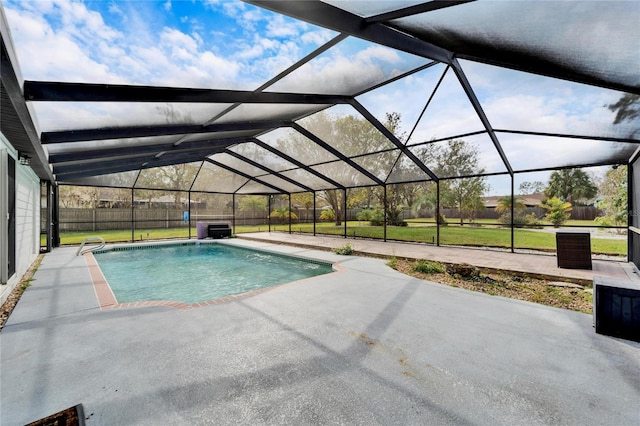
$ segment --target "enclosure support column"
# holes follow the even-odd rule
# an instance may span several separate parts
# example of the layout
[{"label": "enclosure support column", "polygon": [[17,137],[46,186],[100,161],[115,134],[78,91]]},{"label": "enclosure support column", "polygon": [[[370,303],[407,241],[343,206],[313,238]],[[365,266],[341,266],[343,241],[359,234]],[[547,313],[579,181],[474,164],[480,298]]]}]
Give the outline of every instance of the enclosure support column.
[{"label": "enclosure support column", "polygon": [[268,232],[271,232],[271,195],[268,195],[268,217],[267,215],[268,223]]},{"label": "enclosure support column", "polygon": [[344,231],[344,238],[347,238],[347,190],[346,187],[343,191],[344,198],[343,199],[343,215],[344,225],[343,223]]},{"label": "enclosure support column", "polygon": [[436,183],[436,245],[440,247],[440,216],[441,218],[440,209],[440,183],[439,179]]},{"label": "enclosure support column", "polygon": [[187,220],[188,232],[188,239],[191,239],[191,191],[188,191],[188,216]]},{"label": "enclosure support column", "polygon": [[[639,164],[637,158],[629,162],[627,166],[627,219],[626,227],[627,226],[627,262],[633,262],[634,258],[633,248],[634,244],[633,243],[635,239],[640,237],[629,228],[634,225],[634,215],[639,214],[636,208],[634,209],[633,195],[635,191],[633,177],[635,164]],[[638,200],[636,200],[635,205],[638,206]],[[636,253],[635,257],[637,260],[638,256]]]},{"label": "enclosure support column", "polygon": [[131,242],[135,242],[135,220],[134,199],[134,190],[132,187],[131,192]]},{"label": "enclosure support column", "polygon": [[291,220],[292,212],[292,208],[291,195],[289,192],[288,197],[288,205],[289,203],[288,212],[288,218],[289,230],[289,234],[293,233],[292,232],[292,218]]},{"label": "enclosure support column", "polygon": [[59,212],[60,214],[59,205],[59,195],[58,186],[54,184],[52,187],[51,195],[52,199],[52,213],[51,234],[51,239],[53,247],[60,247],[60,227],[59,218],[60,220]]},{"label": "enclosure support column", "polygon": [[313,226],[313,235],[316,236],[316,191],[314,191],[313,194],[313,210],[312,214]]},{"label": "enclosure support column", "polygon": [[387,242],[387,188],[386,183],[383,187],[383,241]]},{"label": "enclosure support column", "polygon": [[514,253],[514,218],[515,208],[514,203],[515,205],[514,186],[514,176],[512,173],[511,178],[511,218],[510,222],[511,236],[511,252]]},{"label": "enclosure support column", "polygon": [[235,236],[236,230],[236,195],[234,192],[232,195],[232,232]]},{"label": "enclosure support column", "polygon": [[52,226],[53,224],[52,219],[53,211],[54,207],[52,203],[53,194],[52,189],[52,185],[50,181],[45,181],[46,207],[46,222],[45,226],[46,234],[46,246],[45,248],[46,252],[50,252],[53,246],[52,231]]}]

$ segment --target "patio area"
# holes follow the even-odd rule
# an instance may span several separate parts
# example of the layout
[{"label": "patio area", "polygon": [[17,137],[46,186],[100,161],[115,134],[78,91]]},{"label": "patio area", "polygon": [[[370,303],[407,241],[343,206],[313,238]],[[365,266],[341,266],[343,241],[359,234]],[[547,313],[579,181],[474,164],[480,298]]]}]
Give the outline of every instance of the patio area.
[{"label": "patio area", "polygon": [[[189,310],[160,307],[144,307],[100,310],[84,257],[75,257],[76,248],[57,248],[48,254],[0,335],[2,379],[0,424],[21,425],[82,402],[87,424],[404,424],[638,424],[640,400],[640,344],[595,334],[589,315],[457,289],[408,277],[388,268],[382,259],[338,255],[310,247],[298,236],[266,234],[252,236],[273,242],[230,239],[226,243],[340,262],[339,272],[287,285],[249,297]],[[455,254],[471,263],[484,258],[527,265],[528,255],[450,248],[436,248],[442,257]],[[395,250],[394,255],[430,247],[317,237],[314,243],[322,248],[332,240],[340,246],[349,241],[357,251]],[[621,271],[614,262],[595,261],[593,267]],[[555,257],[535,256],[548,272]],[[298,246],[279,244],[282,237]]]}]

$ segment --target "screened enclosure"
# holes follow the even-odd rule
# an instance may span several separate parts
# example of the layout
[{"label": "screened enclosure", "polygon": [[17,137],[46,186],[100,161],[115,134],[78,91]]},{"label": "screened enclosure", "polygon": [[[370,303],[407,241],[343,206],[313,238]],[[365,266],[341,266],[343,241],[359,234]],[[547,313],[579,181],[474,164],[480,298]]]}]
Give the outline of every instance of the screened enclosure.
[{"label": "screened enclosure", "polygon": [[[211,17],[224,14],[232,5],[245,14],[281,27],[253,24],[247,39],[247,18],[230,21],[223,32],[206,41],[194,37],[196,48],[184,42],[189,37],[161,39],[154,54],[166,55],[168,72],[127,72],[142,50],[136,39],[118,44],[118,53],[107,48],[105,33],[76,43],[92,51],[90,60],[105,65],[105,72],[95,75],[54,61],[45,66],[25,66],[35,61],[23,32],[14,31],[20,95],[33,117],[37,135],[24,150],[35,161],[42,160],[41,179],[53,181],[57,212],[51,216],[53,245],[62,233],[124,231],[115,239],[130,240],[171,237],[194,238],[197,221],[231,221],[236,233],[265,230],[517,249],[541,248],[523,231],[559,227],[546,219],[539,203],[519,201],[542,191],[553,171],[579,169],[592,176],[603,176],[614,167],[626,166],[624,220],[602,221],[597,226],[634,235],[622,249],[601,248],[603,253],[626,255],[637,243],[634,211],[640,138],[640,2],[326,1],[254,1],[206,9]],[[588,227],[579,221],[604,216],[597,194],[572,200],[572,216],[561,226]],[[16,31],[31,16],[63,16],[65,11],[34,11],[22,2],[5,2],[7,24]],[[265,53],[260,63],[249,62],[226,75],[221,69],[233,66],[222,60],[223,45],[233,45],[237,57],[248,58],[260,49]],[[219,60],[208,69],[177,64],[190,48]],[[294,31],[298,44],[284,37],[285,31]],[[158,234],[163,227],[176,232]],[[267,47],[280,43],[280,51]]]}]

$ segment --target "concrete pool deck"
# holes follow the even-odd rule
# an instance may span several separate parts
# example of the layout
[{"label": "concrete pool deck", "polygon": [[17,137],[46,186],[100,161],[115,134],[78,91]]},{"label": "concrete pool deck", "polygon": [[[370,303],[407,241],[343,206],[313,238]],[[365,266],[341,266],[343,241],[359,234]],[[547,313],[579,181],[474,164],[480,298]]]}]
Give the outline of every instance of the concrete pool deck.
[{"label": "concrete pool deck", "polygon": [[390,269],[379,259],[335,255],[327,251],[237,239],[228,243],[341,262],[341,271],[226,302],[189,310],[158,306],[100,310],[84,257],[75,257],[75,248],[57,248],[47,255],[0,335],[1,361],[0,425],[21,425],[82,402],[88,425],[229,424],[579,424],[635,425],[640,423],[640,344],[595,334],[590,315],[477,293],[414,279]]}]

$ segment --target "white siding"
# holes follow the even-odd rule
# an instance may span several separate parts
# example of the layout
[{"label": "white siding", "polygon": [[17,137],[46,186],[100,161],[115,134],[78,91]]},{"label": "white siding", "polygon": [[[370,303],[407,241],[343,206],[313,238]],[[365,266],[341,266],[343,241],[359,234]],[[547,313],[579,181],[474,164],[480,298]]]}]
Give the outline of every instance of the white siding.
[{"label": "white siding", "polygon": [[[8,155],[16,159],[16,210],[15,214],[16,224],[16,272],[5,285],[0,285],[0,303],[4,302],[13,288],[14,288],[36,258],[39,252],[40,231],[39,227],[40,213],[40,180],[29,166],[20,165],[17,159],[17,154],[13,148],[0,133],[0,149],[7,149]],[[6,238],[6,230],[2,230],[2,239]],[[6,206],[2,206],[2,213],[6,215]],[[0,170],[1,173],[7,174],[7,170]],[[7,243],[3,242],[2,246]]]}]

